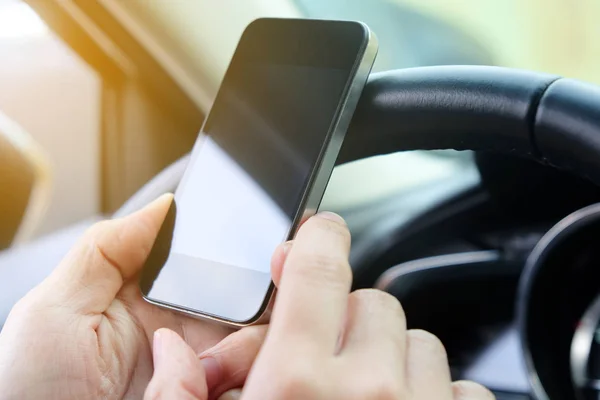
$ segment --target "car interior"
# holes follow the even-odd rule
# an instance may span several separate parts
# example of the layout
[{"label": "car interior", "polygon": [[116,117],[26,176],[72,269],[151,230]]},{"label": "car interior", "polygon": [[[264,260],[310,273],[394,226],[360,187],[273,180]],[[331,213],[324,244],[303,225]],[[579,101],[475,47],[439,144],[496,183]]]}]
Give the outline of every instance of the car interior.
[{"label": "car interior", "polygon": [[[85,202],[81,183],[67,170],[60,175],[61,155],[44,146],[29,122],[5,105],[14,101],[10,93],[0,100],[0,330],[13,305],[53,270],[81,234],[97,220],[127,215],[177,187],[189,160],[189,153],[243,28],[253,19],[264,16],[362,20],[379,36],[380,53],[354,115],[321,207],[344,216],[352,234],[353,289],[375,287],[398,297],[407,315],[408,327],[425,329],[440,337],[447,350],[453,379],[470,379],[489,387],[499,400],[544,399],[595,399],[600,391],[598,360],[600,341],[600,276],[595,267],[600,258],[596,241],[600,228],[600,79],[595,63],[600,59],[596,2],[489,1],[345,0],[259,0],[204,2],[131,0],[127,1],[0,0],[0,14],[24,7],[46,25],[49,33],[100,77],[94,170],[96,207],[74,218],[54,203]],[[7,38],[0,27],[0,58],[10,51]],[[77,154],[77,144],[65,141],[59,146]],[[60,189],[56,181],[71,183],[73,189]],[[13,73],[0,67],[0,93],[3,74]],[[52,215],[55,225],[43,224]]]}]

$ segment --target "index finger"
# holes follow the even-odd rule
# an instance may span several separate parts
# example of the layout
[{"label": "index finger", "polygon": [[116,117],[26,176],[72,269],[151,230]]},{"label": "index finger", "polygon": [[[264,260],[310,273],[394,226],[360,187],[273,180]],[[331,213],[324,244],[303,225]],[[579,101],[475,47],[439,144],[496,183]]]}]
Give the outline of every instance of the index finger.
[{"label": "index finger", "polygon": [[299,348],[316,347],[318,351],[334,352],[342,326],[347,306],[347,300],[351,285],[352,273],[348,261],[350,246],[350,234],[346,225],[342,218],[333,213],[320,213],[304,223],[298,232],[284,265],[271,322],[269,341],[284,340],[288,346],[302,345]]}]

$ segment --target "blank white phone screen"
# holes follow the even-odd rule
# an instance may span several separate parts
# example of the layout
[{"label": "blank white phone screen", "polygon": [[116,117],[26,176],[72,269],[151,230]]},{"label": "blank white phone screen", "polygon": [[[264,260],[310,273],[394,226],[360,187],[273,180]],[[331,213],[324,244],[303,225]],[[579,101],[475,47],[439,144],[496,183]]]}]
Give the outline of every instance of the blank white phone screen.
[{"label": "blank white phone screen", "polygon": [[289,235],[312,170],[326,141],[349,75],[349,70],[295,65],[247,62],[225,79],[203,131],[196,144],[189,166],[175,194],[175,215],[171,233],[157,247],[168,250],[168,256],[152,261],[156,267],[144,269],[149,284],[147,298],[236,321],[245,321],[254,316],[263,304],[271,282],[270,263],[273,252]]}]

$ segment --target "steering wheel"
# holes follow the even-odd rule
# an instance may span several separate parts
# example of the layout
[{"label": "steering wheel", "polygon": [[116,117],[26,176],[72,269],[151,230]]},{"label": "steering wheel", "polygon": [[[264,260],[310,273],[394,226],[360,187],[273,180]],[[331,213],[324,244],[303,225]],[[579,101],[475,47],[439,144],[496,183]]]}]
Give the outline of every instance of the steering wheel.
[{"label": "steering wheel", "polygon": [[[577,81],[544,74],[490,67],[431,67],[389,72],[374,75],[366,88],[339,158],[342,162],[399,151],[444,149],[490,151],[534,160],[547,166],[569,171],[596,184],[600,184],[600,88]],[[522,276],[516,304],[519,331],[532,387],[537,399],[598,398],[600,391],[600,300],[594,301],[600,291],[600,246],[594,246],[596,238],[600,237],[600,205],[592,205],[563,219],[540,240],[528,259]],[[413,265],[406,269],[409,273],[388,272],[380,281],[380,286],[401,298],[418,282],[422,284],[432,277],[452,279],[452,271]],[[475,272],[485,274],[480,264],[496,255],[479,254],[467,264],[449,262],[446,267],[459,266],[453,277]],[[498,268],[489,268],[487,274],[499,276]]]}]

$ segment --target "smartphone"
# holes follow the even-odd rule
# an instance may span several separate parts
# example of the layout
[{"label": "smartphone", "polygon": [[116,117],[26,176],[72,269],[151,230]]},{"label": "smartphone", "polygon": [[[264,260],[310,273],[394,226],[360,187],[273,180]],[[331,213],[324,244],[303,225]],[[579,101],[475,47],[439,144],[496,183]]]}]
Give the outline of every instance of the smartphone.
[{"label": "smartphone", "polygon": [[251,325],[265,319],[274,290],[270,274],[270,261],[274,250],[281,243],[293,237],[302,220],[316,212],[325,190],[352,116],[375,59],[377,51],[376,39],[367,26],[359,22],[269,18],[255,20],[244,31],[193,150],[189,164],[175,193],[173,202],[141,274],[139,287],[148,302],[194,316],[237,326]]}]

